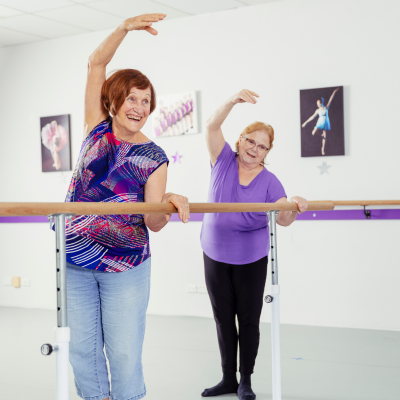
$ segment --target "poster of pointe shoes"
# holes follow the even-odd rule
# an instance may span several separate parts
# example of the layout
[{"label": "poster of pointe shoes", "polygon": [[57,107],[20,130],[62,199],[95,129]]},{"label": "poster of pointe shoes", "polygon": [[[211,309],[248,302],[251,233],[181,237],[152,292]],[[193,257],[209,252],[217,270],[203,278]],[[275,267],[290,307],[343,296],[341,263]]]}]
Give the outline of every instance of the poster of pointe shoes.
[{"label": "poster of pointe shoes", "polygon": [[301,157],[341,156],[345,154],[344,141],[344,115],[343,92],[343,86],[330,87],[302,90],[300,90],[301,140]]},{"label": "poster of pointe shoes", "polygon": [[41,157],[42,163],[42,172],[71,171],[70,131],[70,114],[65,115],[43,117],[40,118]]},{"label": "poster of pointe shoes", "polygon": [[192,91],[162,96],[157,96],[157,105],[155,110],[152,115],[152,119],[153,133],[155,137],[168,137],[184,135],[196,133],[200,133],[199,124],[199,115],[198,104],[199,92]]}]

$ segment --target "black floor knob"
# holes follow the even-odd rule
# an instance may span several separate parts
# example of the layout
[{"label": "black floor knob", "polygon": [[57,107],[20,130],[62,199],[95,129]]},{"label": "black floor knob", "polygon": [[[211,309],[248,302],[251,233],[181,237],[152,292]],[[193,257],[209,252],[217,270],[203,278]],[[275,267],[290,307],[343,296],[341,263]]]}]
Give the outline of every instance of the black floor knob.
[{"label": "black floor knob", "polygon": [[269,295],[266,295],[264,299],[266,303],[271,303],[273,300],[273,296]]},{"label": "black floor knob", "polygon": [[43,344],[41,347],[41,353],[46,356],[48,356],[52,354],[53,350],[53,346],[50,344]]}]

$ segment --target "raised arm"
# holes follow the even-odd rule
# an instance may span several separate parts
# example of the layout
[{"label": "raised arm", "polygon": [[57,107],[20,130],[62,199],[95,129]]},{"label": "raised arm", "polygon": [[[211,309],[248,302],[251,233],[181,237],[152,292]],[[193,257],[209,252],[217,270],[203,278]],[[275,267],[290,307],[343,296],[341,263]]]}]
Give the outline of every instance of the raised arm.
[{"label": "raised arm", "polygon": [[96,49],[89,58],[88,63],[88,71],[85,95],[85,110],[84,139],[92,129],[100,122],[108,117],[108,112],[104,107],[101,100],[101,90],[106,78],[106,67],[113,57],[117,49],[129,31],[136,30],[145,30],[154,36],[159,33],[152,27],[152,23],[157,22],[165,18],[166,14],[145,14],[136,17],[130,18],[122,22]]},{"label": "raised arm", "polygon": [[338,87],[337,89],[335,89],[328,102],[326,106],[326,108],[329,108],[334,97],[336,93],[339,89]]},{"label": "raised arm", "polygon": [[243,90],[226,100],[214,113],[208,120],[206,123],[206,141],[212,166],[213,166],[224,147],[225,143],[221,127],[223,123],[231,111],[235,104],[247,102],[253,104],[257,103],[255,97],[260,97],[256,93],[246,89]]},{"label": "raised arm", "polygon": [[316,110],[314,114],[306,121],[302,124],[303,129],[307,124],[309,122],[313,120],[318,114],[318,110]]}]

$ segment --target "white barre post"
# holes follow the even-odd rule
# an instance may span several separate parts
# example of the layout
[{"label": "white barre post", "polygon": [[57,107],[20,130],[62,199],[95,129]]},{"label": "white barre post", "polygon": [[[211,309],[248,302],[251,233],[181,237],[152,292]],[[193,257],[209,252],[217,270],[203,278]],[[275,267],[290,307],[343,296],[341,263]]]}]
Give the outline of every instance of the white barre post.
[{"label": "white barre post", "polygon": [[67,321],[67,298],[66,263],[66,236],[65,232],[66,226],[66,217],[73,217],[69,214],[53,214],[49,216],[51,229],[53,221],[55,222],[56,244],[56,271],[57,291],[57,326],[55,329],[55,337],[56,343],[53,347],[51,344],[44,344],[41,349],[42,354],[47,356],[56,352],[56,400],[69,400],[69,354],[70,332]]},{"label": "white barre post", "polygon": [[66,270],[66,237],[65,233],[66,225],[66,214],[54,215],[55,219],[56,245],[57,280],[57,327],[55,328],[56,344],[59,349],[56,354],[56,384],[57,400],[69,400],[69,353],[70,331],[67,321],[67,293]]},{"label": "white barre post", "polygon": [[279,300],[280,292],[280,288],[278,282],[277,253],[276,219],[278,212],[274,211],[268,212],[270,227],[270,250],[271,272],[271,295],[265,297],[265,301],[271,304],[272,309],[271,320],[271,333],[272,355],[272,388],[273,400],[281,400],[282,397],[281,392],[281,366],[280,343],[280,298]]}]

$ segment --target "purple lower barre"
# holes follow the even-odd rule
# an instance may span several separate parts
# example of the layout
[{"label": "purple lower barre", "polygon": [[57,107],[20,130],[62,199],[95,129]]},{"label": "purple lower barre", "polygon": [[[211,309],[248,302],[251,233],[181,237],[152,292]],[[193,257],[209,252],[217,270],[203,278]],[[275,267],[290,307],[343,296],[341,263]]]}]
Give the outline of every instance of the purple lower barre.
[{"label": "purple lower barre", "polygon": [[[365,220],[366,218],[363,210],[332,210],[328,211],[308,211],[304,213],[297,216],[297,220]],[[371,214],[370,219],[386,220],[396,219],[400,219],[400,209],[376,209],[370,210]],[[197,221],[202,221],[204,217],[204,214],[190,214],[190,222]],[[170,221],[179,221],[179,218],[177,214],[173,214]]]},{"label": "purple lower barre", "polygon": [[[204,213],[191,213],[190,216],[189,222],[202,222],[204,218]],[[180,221],[179,216],[178,214],[172,214],[171,217],[170,221],[173,222],[178,222]]]},{"label": "purple lower barre", "polygon": [[[308,211],[302,214],[298,215],[297,220],[367,220],[363,209],[360,210],[342,210],[320,211]],[[370,209],[370,219],[381,220],[385,220],[400,219],[400,209]]]},{"label": "purple lower barre", "polygon": [[0,217],[0,223],[44,223],[49,222],[48,218],[45,216],[13,216],[11,217]]},{"label": "purple lower barre", "polygon": [[[298,215],[297,220],[361,220],[366,220],[366,219],[363,209],[359,210],[343,210],[321,211],[308,211],[300,215]],[[371,209],[371,220],[395,220],[400,219],[400,209]],[[48,223],[47,217],[43,216],[18,216],[14,217],[0,217],[0,223]],[[190,215],[190,222],[199,222],[203,221],[204,215],[203,213],[194,213]],[[180,221],[178,215],[179,214],[173,214],[171,218],[171,222],[175,222]]]},{"label": "purple lower barre", "polygon": [[[48,223],[49,221],[47,217],[43,216],[14,216],[10,217],[2,216],[4,217],[0,217],[0,223]],[[204,213],[197,213],[195,214],[191,214],[190,218],[190,222],[197,221],[195,222],[203,221],[204,215]],[[171,218],[171,222],[175,222],[180,221],[178,215],[179,214],[172,214]]]}]

